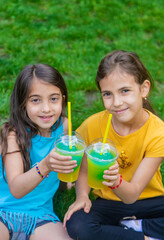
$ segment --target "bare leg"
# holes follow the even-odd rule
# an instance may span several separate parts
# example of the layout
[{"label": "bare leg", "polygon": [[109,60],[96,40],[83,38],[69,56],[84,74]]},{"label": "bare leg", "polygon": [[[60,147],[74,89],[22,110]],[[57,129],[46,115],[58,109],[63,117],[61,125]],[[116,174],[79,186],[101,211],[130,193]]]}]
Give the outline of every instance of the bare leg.
[{"label": "bare leg", "polygon": [[60,222],[56,222],[58,223],[48,223],[42,226],[38,227],[35,229],[33,234],[31,235],[30,240],[48,240],[71,240],[71,239],[68,235],[66,231],[63,227],[63,224]]},{"label": "bare leg", "polygon": [[9,232],[6,226],[1,222],[0,223],[0,240],[9,240]]}]

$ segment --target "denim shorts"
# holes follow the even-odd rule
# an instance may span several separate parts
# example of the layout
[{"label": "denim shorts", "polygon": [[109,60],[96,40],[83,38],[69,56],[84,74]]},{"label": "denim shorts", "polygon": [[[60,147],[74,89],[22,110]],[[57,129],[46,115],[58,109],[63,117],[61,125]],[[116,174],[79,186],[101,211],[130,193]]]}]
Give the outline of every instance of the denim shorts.
[{"label": "denim shorts", "polygon": [[[5,218],[4,214],[2,219],[2,217],[0,217],[0,222],[2,222],[7,228],[9,232],[10,238],[8,239],[13,240],[29,240],[31,235],[31,232],[28,234],[24,232],[21,231],[21,223],[20,223],[18,228],[17,231],[14,231],[14,225],[12,220],[14,219],[9,220],[11,219],[6,219]],[[38,218],[36,222],[35,229],[38,227],[53,221],[49,220],[46,220]],[[5,223],[4,220],[3,220],[4,218],[6,221]],[[10,229],[8,225],[8,224],[10,225]],[[8,222],[7,224],[7,220]]]}]

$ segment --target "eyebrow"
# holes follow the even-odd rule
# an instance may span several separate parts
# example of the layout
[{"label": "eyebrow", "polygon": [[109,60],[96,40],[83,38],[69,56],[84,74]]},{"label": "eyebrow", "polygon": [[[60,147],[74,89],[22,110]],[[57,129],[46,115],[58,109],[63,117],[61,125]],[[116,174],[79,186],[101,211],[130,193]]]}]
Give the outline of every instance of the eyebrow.
[{"label": "eyebrow", "polygon": [[112,92],[108,90],[103,90],[105,91],[101,91],[101,93]]},{"label": "eyebrow", "polygon": [[[129,86],[125,86],[123,87],[117,90],[119,90],[120,91],[125,89],[129,89],[133,88]],[[107,90],[103,90],[105,91],[101,91],[101,93],[111,92],[113,91]]]},{"label": "eyebrow", "polygon": [[[40,97],[40,95],[34,94],[35,95],[30,95],[29,98],[36,97]],[[55,95],[60,96],[60,94],[58,93],[54,93],[50,95],[50,97]]]}]

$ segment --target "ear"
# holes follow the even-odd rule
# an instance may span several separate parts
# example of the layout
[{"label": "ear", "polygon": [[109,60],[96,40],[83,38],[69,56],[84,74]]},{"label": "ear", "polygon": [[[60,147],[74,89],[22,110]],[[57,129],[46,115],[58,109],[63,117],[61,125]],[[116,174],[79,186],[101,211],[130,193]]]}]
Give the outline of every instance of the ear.
[{"label": "ear", "polygon": [[141,87],[142,97],[144,98],[148,96],[150,89],[150,81],[148,80],[146,80],[142,83]]}]

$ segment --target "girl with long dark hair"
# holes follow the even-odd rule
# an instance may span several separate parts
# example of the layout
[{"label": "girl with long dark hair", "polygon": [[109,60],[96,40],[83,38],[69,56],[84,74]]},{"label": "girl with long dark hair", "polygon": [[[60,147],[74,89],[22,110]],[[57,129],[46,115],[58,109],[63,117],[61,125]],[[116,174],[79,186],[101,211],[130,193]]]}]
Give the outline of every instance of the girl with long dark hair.
[{"label": "girl with long dark hair", "polygon": [[70,173],[76,165],[76,161],[70,161],[71,157],[63,156],[56,153],[54,149],[54,143],[58,136],[66,129],[67,131],[68,121],[65,115],[65,110],[67,103],[67,89],[63,78],[59,72],[54,68],[48,65],[43,64],[27,65],[21,72],[16,81],[10,100],[10,119],[2,126],[1,133],[1,150],[0,173],[0,240],[12,239],[23,240],[39,240],[61,240],[70,239],[63,228],[59,219],[53,210],[53,197],[59,186],[58,172],[65,173]]}]

